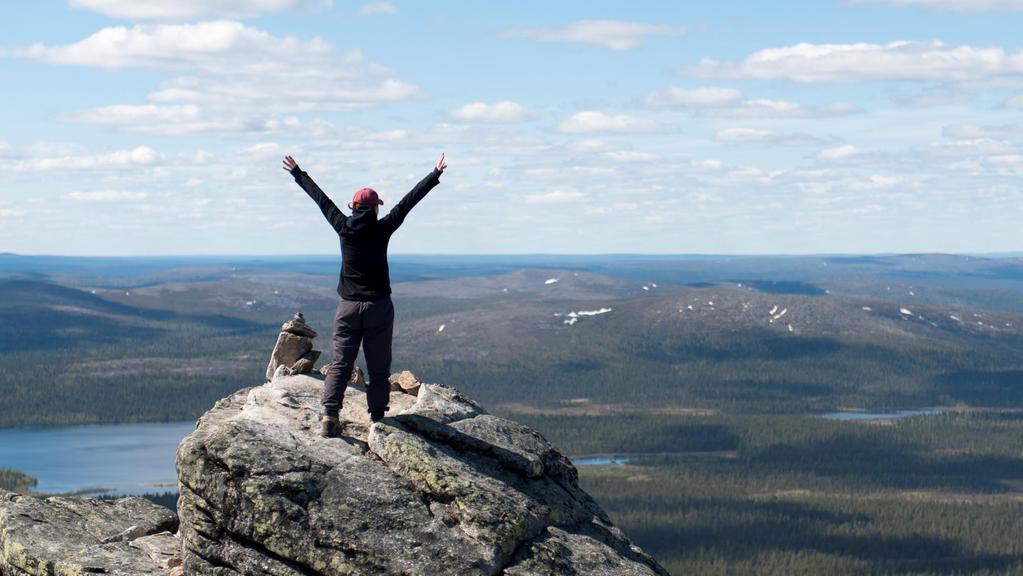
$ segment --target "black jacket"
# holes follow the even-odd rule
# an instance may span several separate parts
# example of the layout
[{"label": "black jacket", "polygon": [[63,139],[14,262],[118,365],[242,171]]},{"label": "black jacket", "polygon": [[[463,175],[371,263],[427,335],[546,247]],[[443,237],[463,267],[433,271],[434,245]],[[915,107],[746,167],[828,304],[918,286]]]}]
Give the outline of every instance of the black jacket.
[{"label": "black jacket", "polygon": [[372,207],[358,207],[351,216],[345,216],[305,172],[297,167],[291,172],[295,180],[316,203],[339,236],[342,253],[342,265],[337,292],[345,300],[367,301],[379,299],[391,294],[387,256],[389,238],[400,226],[411,209],[434,187],[439,183],[440,171],[436,169],[417,184],[384,216],[378,219]]}]

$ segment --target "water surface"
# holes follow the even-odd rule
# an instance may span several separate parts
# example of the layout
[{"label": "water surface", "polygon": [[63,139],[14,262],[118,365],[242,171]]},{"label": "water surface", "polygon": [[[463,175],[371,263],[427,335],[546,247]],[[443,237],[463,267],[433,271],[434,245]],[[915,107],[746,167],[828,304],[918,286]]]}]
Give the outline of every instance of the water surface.
[{"label": "water surface", "polygon": [[621,455],[603,455],[599,456],[593,456],[576,458],[571,460],[572,464],[576,466],[599,465],[618,465],[625,464],[632,460],[633,457]]},{"label": "water surface", "polygon": [[36,478],[39,484],[33,490],[42,493],[61,493],[80,492],[87,495],[106,494],[138,494],[177,491],[175,463],[174,457],[179,442],[195,428],[195,421],[166,423],[116,424],[45,427],[0,428],[0,467],[17,469]]},{"label": "water surface", "polygon": [[919,416],[942,414],[945,410],[937,409],[915,409],[913,410],[903,410],[885,413],[867,412],[848,412],[850,411],[824,413],[821,417],[831,420],[849,421],[862,420],[881,420],[898,419]]}]

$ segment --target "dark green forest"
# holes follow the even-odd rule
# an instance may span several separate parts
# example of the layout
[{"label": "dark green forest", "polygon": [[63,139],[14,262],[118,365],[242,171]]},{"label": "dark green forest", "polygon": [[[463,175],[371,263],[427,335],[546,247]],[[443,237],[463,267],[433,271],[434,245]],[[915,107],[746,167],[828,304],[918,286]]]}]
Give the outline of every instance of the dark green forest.
[{"label": "dark green forest", "polygon": [[18,492],[24,492],[29,490],[35,486],[37,482],[36,479],[19,471],[6,468],[0,468],[0,489]]},{"label": "dark green forest", "polygon": [[[679,426],[655,425],[645,431],[662,437],[649,448],[664,449],[674,437],[682,450],[693,449],[692,436],[702,437],[707,449],[730,452],[678,453],[637,458],[625,465],[580,466],[580,484],[608,509],[615,523],[675,574],[750,574],[780,576],[794,574],[1020,574],[1023,565],[1023,413],[1008,414],[957,414],[917,417],[893,423],[832,422],[812,417],[703,417]],[[594,442],[577,434],[570,422],[562,421],[546,431],[556,443],[570,451],[591,449]],[[616,442],[623,434],[616,425],[603,429]]]}]

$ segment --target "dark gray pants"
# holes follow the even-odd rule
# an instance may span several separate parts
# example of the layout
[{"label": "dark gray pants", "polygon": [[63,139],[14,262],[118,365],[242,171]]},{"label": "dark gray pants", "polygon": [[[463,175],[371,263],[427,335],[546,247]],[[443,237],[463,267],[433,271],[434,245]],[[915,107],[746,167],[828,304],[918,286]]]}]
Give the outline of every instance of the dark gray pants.
[{"label": "dark gray pants", "polygon": [[342,406],[344,394],[353,371],[361,342],[364,352],[368,370],[367,401],[370,413],[385,411],[389,398],[389,381],[392,353],[392,342],[394,310],[390,296],[372,301],[358,301],[340,300],[334,322],[333,345],[333,359],[329,368],[321,401],[325,415],[337,416]]}]

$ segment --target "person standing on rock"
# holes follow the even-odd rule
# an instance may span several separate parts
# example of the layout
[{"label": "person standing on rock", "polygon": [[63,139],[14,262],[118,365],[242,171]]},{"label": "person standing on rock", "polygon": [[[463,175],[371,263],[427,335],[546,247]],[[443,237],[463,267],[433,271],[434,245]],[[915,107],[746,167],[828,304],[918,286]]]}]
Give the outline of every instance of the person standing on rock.
[{"label": "person standing on rock", "polygon": [[445,158],[442,152],[433,171],[418,183],[383,217],[378,217],[383,202],[373,188],[358,189],[348,205],[352,212],[350,216],[343,214],[334,203],[298,165],[291,156],[285,156],[283,167],[315,202],[339,236],[342,254],[342,265],[337,292],[341,298],[335,315],[333,337],[333,359],[328,371],[322,396],[322,436],[335,437],[341,433],[339,416],[346,388],[351,376],[360,345],[364,351],[370,380],[367,386],[367,401],[371,422],[379,421],[388,409],[394,309],[390,296],[391,292],[387,255],[389,239],[400,226],[410,211],[437,183],[446,166]]}]

